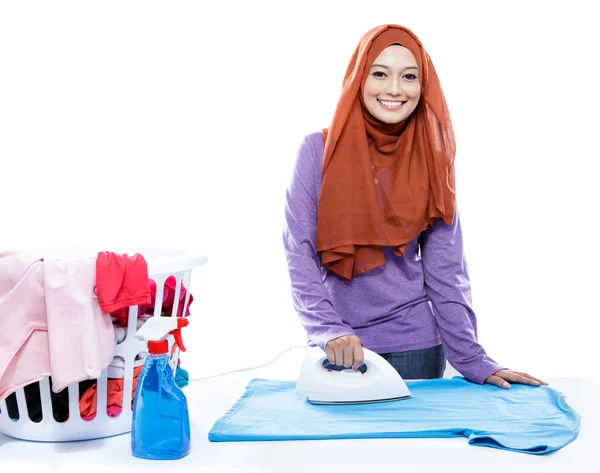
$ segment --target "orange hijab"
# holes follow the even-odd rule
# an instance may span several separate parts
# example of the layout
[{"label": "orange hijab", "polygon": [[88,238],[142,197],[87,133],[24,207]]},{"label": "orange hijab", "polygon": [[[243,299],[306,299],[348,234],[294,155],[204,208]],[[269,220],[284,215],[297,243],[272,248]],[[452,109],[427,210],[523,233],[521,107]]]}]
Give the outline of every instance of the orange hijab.
[{"label": "orange hijab", "polygon": [[[449,113],[436,72],[429,56],[416,36],[409,29],[396,25],[384,25],[368,31],[363,37],[354,52],[346,72],[341,95],[330,127],[323,130],[325,146],[322,168],[322,186],[319,200],[316,241],[323,266],[348,280],[353,277],[385,264],[383,246],[391,246],[396,256],[402,256],[410,242],[426,229],[431,227],[435,218],[440,217],[448,224],[452,224],[455,207],[455,187],[454,170],[455,140]],[[417,107],[407,119],[398,124],[386,124],[374,118],[363,105],[362,91],[374,60],[384,49],[393,44],[400,44],[412,52],[418,64],[421,95]]]}]

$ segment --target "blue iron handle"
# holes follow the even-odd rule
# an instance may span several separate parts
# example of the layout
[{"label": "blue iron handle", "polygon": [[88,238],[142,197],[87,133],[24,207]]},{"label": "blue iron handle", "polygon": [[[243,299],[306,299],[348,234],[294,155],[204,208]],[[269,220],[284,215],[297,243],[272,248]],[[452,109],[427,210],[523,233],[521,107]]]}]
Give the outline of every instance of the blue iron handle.
[{"label": "blue iron handle", "polygon": [[[327,358],[325,358],[322,363],[323,368],[334,371],[342,371],[348,369],[342,365],[343,366],[334,365],[336,364],[331,364]],[[357,368],[357,371],[359,371],[363,374],[366,373],[367,369],[367,365],[363,363],[362,365]]]}]

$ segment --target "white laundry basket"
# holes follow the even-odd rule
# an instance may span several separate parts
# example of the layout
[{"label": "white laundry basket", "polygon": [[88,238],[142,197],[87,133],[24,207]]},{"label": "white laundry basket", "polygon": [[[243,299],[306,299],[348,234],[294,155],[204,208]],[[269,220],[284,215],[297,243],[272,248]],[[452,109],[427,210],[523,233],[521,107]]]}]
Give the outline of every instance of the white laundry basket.
[{"label": "white laundry basket", "polygon": [[[107,369],[103,370],[97,382],[96,415],[92,420],[83,420],[80,415],[79,392],[79,384],[68,385],[69,411],[68,419],[62,423],[54,419],[51,397],[50,380],[48,376],[39,381],[42,415],[41,421],[35,423],[29,416],[24,389],[17,389],[16,396],[19,420],[10,419],[6,400],[0,403],[0,432],[12,437],[25,440],[55,442],[95,439],[131,432],[132,414],[129,400],[132,390],[134,363],[137,355],[148,351],[145,342],[137,339],[135,335],[138,316],[138,306],[131,306],[128,313],[127,335],[124,341],[115,345],[114,357],[121,357],[125,363],[122,411],[117,417],[110,417],[107,413]],[[188,253],[178,250],[155,248],[145,249],[110,249],[116,253],[125,253],[131,255],[137,252],[143,255],[148,265],[149,277],[156,282],[156,302],[154,308],[154,316],[160,316],[165,282],[169,276],[174,276],[177,282],[172,316],[177,316],[182,281],[187,291],[183,311],[185,315],[189,303],[191,278],[193,269],[208,262],[207,254]],[[97,255],[98,250],[82,249],[47,249],[34,251],[41,257],[76,257]],[[171,367],[175,373],[179,353],[176,347],[171,360]],[[169,349],[173,348],[173,337],[169,336]]]}]

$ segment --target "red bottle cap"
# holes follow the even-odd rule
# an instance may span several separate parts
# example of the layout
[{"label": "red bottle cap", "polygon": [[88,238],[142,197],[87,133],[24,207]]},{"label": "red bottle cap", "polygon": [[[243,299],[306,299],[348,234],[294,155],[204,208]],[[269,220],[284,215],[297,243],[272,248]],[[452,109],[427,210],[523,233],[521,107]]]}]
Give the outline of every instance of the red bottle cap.
[{"label": "red bottle cap", "polygon": [[151,355],[160,354],[164,354],[168,353],[168,340],[162,340],[158,341],[148,341],[148,353]]}]

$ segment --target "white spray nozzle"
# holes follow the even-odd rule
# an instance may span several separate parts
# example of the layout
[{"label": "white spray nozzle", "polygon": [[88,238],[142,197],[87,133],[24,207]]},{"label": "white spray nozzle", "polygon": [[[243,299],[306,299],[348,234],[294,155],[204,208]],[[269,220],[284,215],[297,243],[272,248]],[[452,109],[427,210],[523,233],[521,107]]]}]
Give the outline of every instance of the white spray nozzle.
[{"label": "white spray nozzle", "polygon": [[158,341],[166,338],[169,334],[173,335],[177,344],[182,351],[186,351],[181,336],[181,328],[186,327],[189,323],[188,319],[179,317],[170,317],[156,316],[148,319],[141,328],[137,331],[136,336],[138,339],[147,341]]}]

